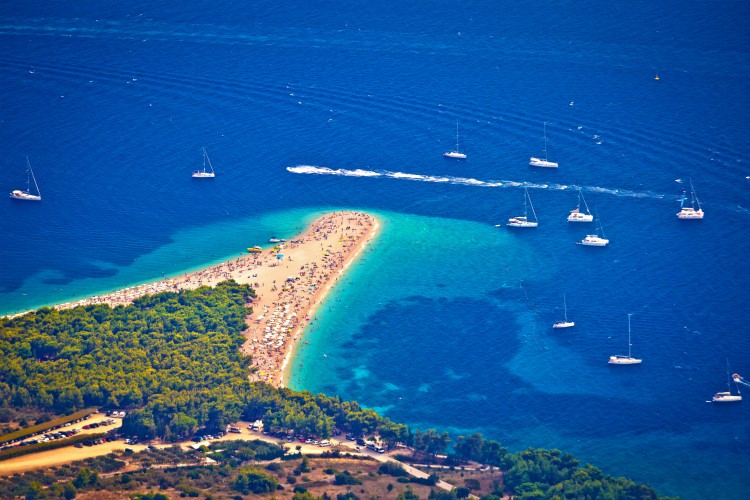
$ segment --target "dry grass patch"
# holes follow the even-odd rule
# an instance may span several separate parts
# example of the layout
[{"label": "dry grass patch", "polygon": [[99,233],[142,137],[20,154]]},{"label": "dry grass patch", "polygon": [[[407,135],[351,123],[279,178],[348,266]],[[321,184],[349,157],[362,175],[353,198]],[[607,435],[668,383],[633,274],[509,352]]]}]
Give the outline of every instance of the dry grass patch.
[{"label": "dry grass patch", "polygon": [[[423,485],[399,482],[397,477],[377,473],[381,463],[373,460],[361,460],[349,458],[316,458],[308,457],[309,472],[299,472],[300,460],[281,462],[281,470],[265,470],[278,478],[284,489],[276,492],[273,496],[280,499],[292,498],[295,487],[302,487],[315,496],[322,496],[324,492],[333,498],[340,494],[351,492],[361,499],[380,498],[394,498],[408,487],[421,498],[427,498],[431,488]],[[335,484],[337,474],[347,474],[352,478],[362,483],[360,484]],[[287,483],[290,476],[295,478],[295,482],[291,484]],[[296,476],[295,469],[300,473]]]},{"label": "dry grass patch", "polygon": [[485,470],[481,470],[467,469],[463,470],[459,467],[454,469],[444,469],[420,467],[420,469],[429,474],[437,474],[441,480],[445,481],[457,487],[466,487],[470,489],[472,494],[480,496],[491,493],[498,489],[502,490],[502,473],[496,468]]}]

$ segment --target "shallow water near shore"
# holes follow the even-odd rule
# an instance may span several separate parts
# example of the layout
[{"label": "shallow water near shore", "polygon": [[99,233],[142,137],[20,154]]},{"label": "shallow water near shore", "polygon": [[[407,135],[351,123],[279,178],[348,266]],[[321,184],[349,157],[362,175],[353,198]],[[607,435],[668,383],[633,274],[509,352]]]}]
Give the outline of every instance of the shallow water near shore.
[{"label": "shallow water near shore", "polygon": [[[5,192],[26,186],[25,158],[28,154],[43,196],[42,203],[0,202],[0,313],[10,313],[179,274],[231,258],[273,236],[291,237],[324,211],[347,208],[370,211],[382,218],[383,232],[318,310],[295,360],[293,386],[350,397],[414,427],[436,427],[458,433],[478,431],[515,449],[536,446],[564,449],[612,474],[624,474],[684,499],[710,498],[741,499],[750,488],[750,405],[706,405],[712,394],[726,388],[726,366],[750,379],[750,309],[747,304],[750,203],[747,82],[750,78],[747,2],[618,4],[584,1],[575,5],[447,2],[395,5],[376,2],[318,3],[314,10],[256,1],[242,9],[222,0],[210,3],[157,1],[139,4],[16,2],[2,4],[0,95],[4,104],[0,132],[4,152],[0,180]],[[579,185],[612,243],[602,250],[574,245],[594,228],[564,221],[576,202]],[[700,222],[676,221],[680,195],[692,179],[707,216]],[[523,212],[523,188],[527,186],[541,225],[536,230],[515,232],[496,226]],[[627,352],[627,313],[632,313],[633,354],[645,360],[638,367],[608,367],[607,357]],[[528,158],[542,154],[545,121],[550,157],[561,164],[558,170],[529,169]],[[204,145],[217,172],[215,180],[193,180],[189,173],[200,167]],[[457,120],[466,161],[446,161],[441,153],[455,148]],[[574,329],[553,332],[550,324],[561,319],[563,293]]]},{"label": "shallow water near shore", "polygon": [[[633,476],[689,498],[716,496],[709,474],[724,474],[743,487],[737,471],[746,467],[747,420],[744,409],[705,404],[722,375],[709,382],[699,349],[707,353],[726,340],[725,332],[713,332],[700,313],[670,313],[625,293],[614,294],[608,285],[594,286],[590,279],[577,279],[575,275],[588,266],[585,276],[612,271],[623,289],[658,288],[644,273],[620,269],[619,258],[633,266],[631,251],[614,250],[605,256],[579,253],[590,250],[570,245],[569,256],[555,261],[544,255],[543,237],[465,221],[383,213],[383,230],[379,239],[330,296],[309,327],[296,356],[290,386],[360,401],[392,418],[421,428],[438,427],[459,435],[477,431],[502,441],[513,449],[551,446],[574,452],[582,461],[597,464],[608,472]],[[612,367],[607,364],[608,355],[627,352],[627,314],[609,317],[602,313],[602,303],[620,302],[610,308],[633,312],[634,355],[645,359],[642,367]],[[567,291],[569,316],[577,325],[570,330],[553,330],[550,325],[563,317],[560,291]],[[720,497],[738,498],[740,491],[723,487]],[[747,340],[737,336],[733,341],[738,350],[747,349]],[[686,488],[684,475],[702,479]]]}]

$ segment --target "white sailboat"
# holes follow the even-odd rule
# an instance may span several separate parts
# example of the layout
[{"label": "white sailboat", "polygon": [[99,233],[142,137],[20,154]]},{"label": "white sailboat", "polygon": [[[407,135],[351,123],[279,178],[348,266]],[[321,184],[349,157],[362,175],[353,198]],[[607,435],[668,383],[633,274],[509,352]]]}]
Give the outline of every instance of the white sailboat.
[{"label": "white sailboat", "polygon": [[569,328],[574,326],[576,322],[568,321],[567,314],[566,299],[565,294],[563,295],[564,301],[564,321],[560,321],[556,322],[553,324],[553,328],[557,329],[560,328]]},{"label": "white sailboat", "polygon": [[[41,201],[41,194],[28,158],[27,156],[27,186],[25,191],[19,190],[14,190],[10,193],[10,197],[13,199],[28,201]],[[36,190],[36,194],[32,194],[30,191],[30,183],[32,179]]]},{"label": "white sailboat", "polygon": [[461,153],[459,149],[459,142],[458,121],[456,124],[456,149],[453,151],[443,153],[443,156],[447,158],[462,159],[466,159],[467,157],[466,153]]},{"label": "white sailboat", "polygon": [[740,402],[742,399],[739,389],[739,387],[736,383],[737,391],[737,395],[733,395],[731,392],[731,388],[730,384],[731,380],[728,359],[727,361],[727,386],[728,390],[725,392],[719,392],[715,394],[712,398],[712,402],[717,402],[721,403],[728,402]]},{"label": "white sailboat", "polygon": [[546,121],[544,124],[544,158],[531,157],[529,163],[530,166],[550,168],[558,168],[558,163],[554,162],[548,161],[547,156],[547,148],[546,125]]},{"label": "white sailboat", "polygon": [[629,312],[628,317],[628,352],[627,356],[623,355],[614,355],[610,356],[608,363],[614,365],[624,365],[641,364],[643,359],[633,358],[631,355],[631,334],[630,319],[631,315]]},{"label": "white sailboat", "polygon": [[[524,204],[524,215],[515,217],[509,219],[507,225],[508,227],[531,228],[535,228],[538,226],[538,222],[537,217],[535,212],[527,189],[525,187]],[[528,219],[527,209],[527,205],[531,207],[531,209],[533,216],[533,220]]]},{"label": "white sailboat", "polygon": [[601,237],[596,234],[589,234],[580,242],[575,243],[586,246],[590,246],[603,247],[609,245],[609,240],[605,238],[603,227],[600,218],[596,220],[598,221],[598,228],[601,232],[602,236]]},{"label": "white sailboat", "polygon": [[[691,206],[688,207],[683,205],[686,199],[684,192],[681,201],[681,208],[680,212],[676,214],[679,219],[691,220],[696,219],[703,219],[704,213],[700,205],[700,203],[697,197],[692,183],[692,179],[690,179],[691,197]],[[698,208],[696,211],[695,207],[697,203]]]},{"label": "white sailboat", "polygon": [[[191,174],[193,178],[214,178],[215,174],[214,170],[206,151],[205,146],[203,149],[203,169],[195,171]],[[210,171],[207,171],[206,166],[208,164]]]},{"label": "white sailboat", "polygon": [[[594,218],[590,211],[580,188],[578,190],[578,204],[576,209],[570,211],[570,213],[567,219],[570,222],[592,222]],[[581,202],[582,200],[585,208],[585,213],[581,211]]]}]

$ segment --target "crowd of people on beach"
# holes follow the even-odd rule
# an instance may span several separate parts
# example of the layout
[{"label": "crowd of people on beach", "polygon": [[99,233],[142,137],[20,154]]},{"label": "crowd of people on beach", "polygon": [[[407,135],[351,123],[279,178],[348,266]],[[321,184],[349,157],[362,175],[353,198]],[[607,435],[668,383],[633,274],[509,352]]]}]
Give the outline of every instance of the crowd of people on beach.
[{"label": "crowd of people on beach", "polygon": [[130,287],[107,294],[58,305],[58,309],[63,309],[94,304],[125,305],[144,295],[213,285],[228,279],[251,285],[255,289],[257,296],[252,305],[254,311],[247,318],[246,341],[241,351],[252,357],[255,370],[250,376],[252,380],[261,380],[277,385],[283,385],[283,372],[290,358],[294,346],[318,305],[346,268],[375,236],[379,228],[377,220],[371,215],[360,212],[333,212],[316,220],[303,235],[258,253],[244,255],[236,259],[177,277]]},{"label": "crowd of people on beach", "polygon": [[314,310],[335,283],[348,264],[353,260],[376,233],[377,225],[376,220],[367,214],[357,213],[347,213],[342,217],[329,216],[318,220],[301,240],[303,244],[308,244],[303,265],[299,263],[302,259],[294,258],[296,274],[285,277],[281,283],[277,283],[269,305],[261,298],[262,307],[253,316],[245,351],[252,356],[257,371],[250,377],[254,380],[263,380],[276,385],[283,385],[283,373],[291,356],[294,344],[299,338],[308,322],[313,318]]}]

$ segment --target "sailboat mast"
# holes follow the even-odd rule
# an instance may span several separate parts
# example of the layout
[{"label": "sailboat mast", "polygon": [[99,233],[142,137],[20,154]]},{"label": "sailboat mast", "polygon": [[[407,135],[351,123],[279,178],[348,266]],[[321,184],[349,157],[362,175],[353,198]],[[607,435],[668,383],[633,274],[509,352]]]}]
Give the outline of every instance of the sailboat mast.
[{"label": "sailboat mast", "polygon": [[696,201],[700,210],[700,203],[695,193],[695,191],[692,182],[692,178],[690,178],[691,196],[691,204],[694,209],[696,203]]},{"label": "sailboat mast", "polygon": [[602,234],[602,238],[605,238],[605,234],[603,229],[603,225],[601,224],[601,220],[597,215],[597,220]]},{"label": "sailboat mast", "polygon": [[566,298],[565,293],[564,296],[564,316],[566,324],[568,322],[567,315]]},{"label": "sailboat mast", "polygon": [[526,187],[525,190],[526,197],[528,200],[529,206],[530,204],[532,211],[533,216],[534,214],[534,221],[537,222],[537,217],[532,203],[530,197],[528,193],[528,189]]},{"label": "sailboat mast", "polygon": [[586,213],[589,214],[590,214],[590,210],[588,206],[584,196],[583,196],[581,188],[579,186],[579,195],[583,202],[586,209]]},{"label": "sailboat mast", "polygon": [[456,131],[456,150],[458,153],[459,149],[459,132],[458,121],[456,124],[457,133]]},{"label": "sailboat mast", "polygon": [[727,366],[727,382],[728,392],[732,393],[731,392],[731,380],[729,363],[727,358],[726,362]]},{"label": "sailboat mast", "polygon": [[27,186],[26,193],[29,193],[30,191],[30,183],[31,173],[30,175],[31,168],[29,159],[26,156],[27,162]]},{"label": "sailboat mast", "polygon": [[[41,196],[41,193],[38,187],[38,185],[34,175],[33,176],[33,171],[31,168],[30,163],[28,164],[29,168],[29,171],[32,178],[34,180],[36,192],[37,196]],[[28,159],[27,157],[27,161],[28,163]]]},{"label": "sailboat mast", "polygon": [[544,122],[544,160],[547,161],[547,147],[546,128],[546,122]]},{"label": "sailboat mast", "polygon": [[628,358],[632,357],[631,356],[631,315],[629,312],[628,317]]}]

